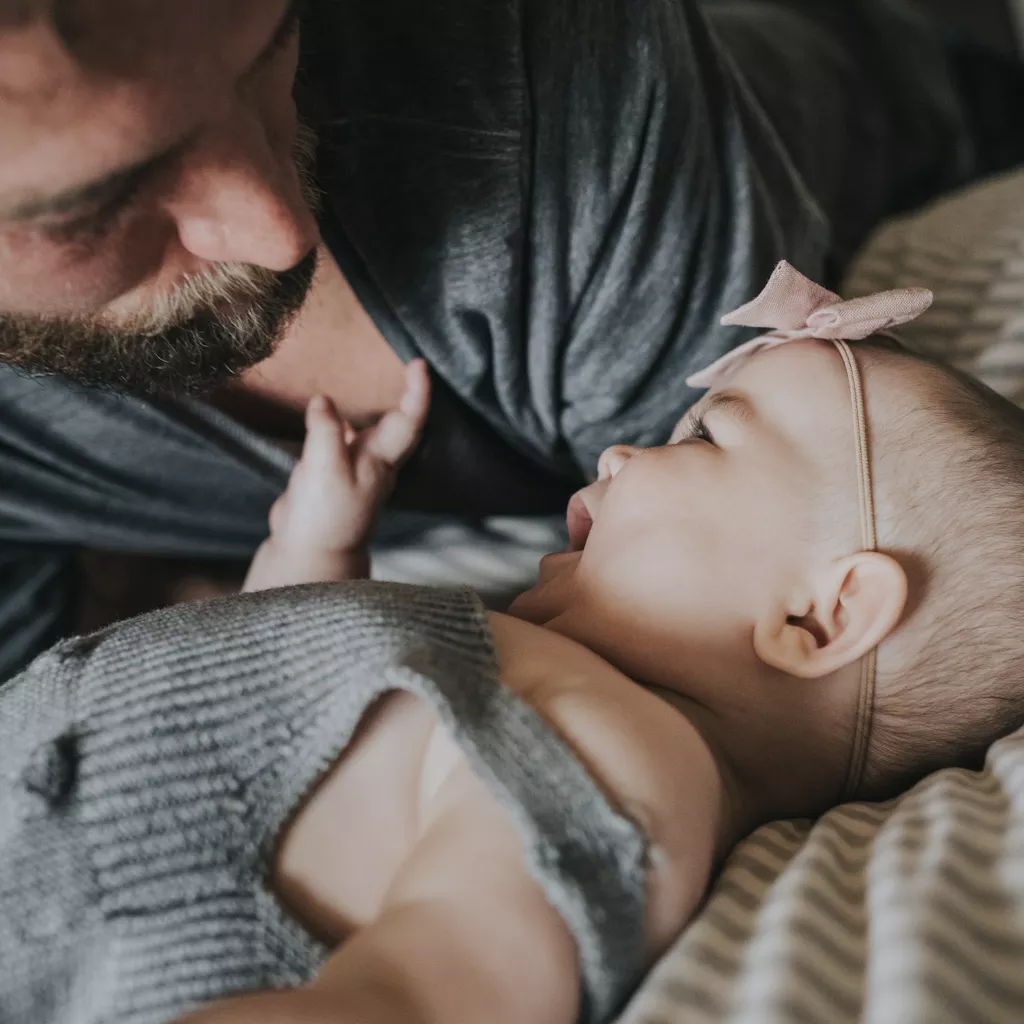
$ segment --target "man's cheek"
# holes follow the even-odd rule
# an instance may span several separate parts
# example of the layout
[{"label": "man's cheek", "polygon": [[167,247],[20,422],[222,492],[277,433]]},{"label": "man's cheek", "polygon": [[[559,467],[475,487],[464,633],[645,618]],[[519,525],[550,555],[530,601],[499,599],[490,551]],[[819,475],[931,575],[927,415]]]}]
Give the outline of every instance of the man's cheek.
[{"label": "man's cheek", "polygon": [[112,257],[99,255],[85,244],[59,243],[47,237],[38,229],[27,226],[19,226],[0,231],[0,311],[22,315],[70,315],[96,312],[131,286],[140,274],[129,253],[113,252]]}]

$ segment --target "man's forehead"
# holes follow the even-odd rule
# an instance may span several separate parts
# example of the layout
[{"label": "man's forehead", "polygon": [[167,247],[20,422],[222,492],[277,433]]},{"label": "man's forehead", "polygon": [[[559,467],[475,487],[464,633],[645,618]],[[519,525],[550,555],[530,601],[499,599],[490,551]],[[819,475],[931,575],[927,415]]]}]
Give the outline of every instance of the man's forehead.
[{"label": "man's forehead", "polygon": [[[62,80],[54,75],[44,80],[45,70],[36,75],[30,96],[22,89],[13,94],[3,88],[11,79],[0,76],[0,221],[9,219],[21,208],[29,209],[48,196],[61,194],[147,158],[166,145],[166,133],[175,131],[175,104],[162,102],[159,93],[118,83],[106,85],[85,79],[72,64]],[[31,71],[25,64],[18,84],[24,87]],[[0,38],[0,65],[4,59],[3,42]]]},{"label": "man's forehead", "polygon": [[77,20],[63,28],[49,15],[20,25],[0,24],[0,213],[91,182],[157,156],[195,129],[219,94],[233,88],[232,72],[249,62],[279,19],[284,0],[187,0],[71,0]]},{"label": "man's forehead", "polygon": [[0,103],[38,105],[52,99],[75,74],[75,63],[54,27],[47,19],[34,18],[26,21],[0,21]]},{"label": "man's forehead", "polygon": [[6,59],[0,62],[0,72],[8,72],[8,62],[16,56],[23,62],[43,52],[62,53],[62,63],[104,64],[103,57],[134,50],[141,57],[149,27],[167,30],[174,21],[173,8],[165,4],[157,5],[145,0],[128,4],[120,0],[0,0],[0,50]]},{"label": "man's forehead", "polygon": [[[101,74],[138,76],[174,61],[184,66],[203,49],[204,42],[219,46],[227,28],[236,27],[243,33],[246,23],[260,17],[265,8],[278,6],[284,0],[25,0],[35,4],[27,16],[13,17],[20,0],[0,0],[0,49],[6,60],[0,60],[0,72],[6,71],[5,62],[17,55],[23,61],[42,52],[64,52],[64,61]],[[13,4],[11,17],[3,18],[3,4]]]}]

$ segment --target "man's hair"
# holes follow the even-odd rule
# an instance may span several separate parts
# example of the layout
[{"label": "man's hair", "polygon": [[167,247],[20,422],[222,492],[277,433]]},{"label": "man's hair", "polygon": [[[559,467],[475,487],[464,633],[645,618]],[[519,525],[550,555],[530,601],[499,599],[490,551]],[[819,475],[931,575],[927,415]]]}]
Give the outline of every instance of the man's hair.
[{"label": "man's hair", "polygon": [[[882,388],[890,410],[880,423],[870,413],[880,546],[903,564],[911,583],[911,602],[901,627],[882,645],[868,760],[860,798],[884,799],[901,791],[929,773],[947,767],[979,768],[993,741],[1024,725],[1024,412],[983,385],[962,373],[869,343],[867,397]],[[899,372],[871,374],[871,367],[888,365]]]},{"label": "man's hair", "polygon": [[52,3],[47,0],[0,0],[0,28],[24,25],[34,20],[51,7]]}]

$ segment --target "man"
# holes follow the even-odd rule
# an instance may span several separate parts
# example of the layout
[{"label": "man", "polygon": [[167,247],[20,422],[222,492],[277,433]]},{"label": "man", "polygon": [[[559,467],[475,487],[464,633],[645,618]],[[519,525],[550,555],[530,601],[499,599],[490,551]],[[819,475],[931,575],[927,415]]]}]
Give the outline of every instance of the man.
[{"label": "man", "polygon": [[[433,368],[433,406],[424,443],[399,483],[399,504],[469,514],[540,511],[556,507],[610,441],[663,441],[689,397],[681,381],[737,340],[717,318],[749,297],[783,255],[811,275],[834,277],[871,225],[888,213],[1016,157],[987,144],[1009,134],[1002,121],[978,134],[956,69],[926,21],[899,0],[705,0],[431,0],[0,0],[0,586],[0,679],[97,609],[97,584],[114,579],[113,551],[170,559],[169,586],[191,561],[244,561],[263,539],[268,508],[284,485],[308,398],[323,392],[352,423],[368,423],[398,402],[404,361],[422,354]],[[111,593],[115,615],[169,598],[134,593],[132,572]],[[999,109],[1019,110],[1015,70],[994,86]]]}]

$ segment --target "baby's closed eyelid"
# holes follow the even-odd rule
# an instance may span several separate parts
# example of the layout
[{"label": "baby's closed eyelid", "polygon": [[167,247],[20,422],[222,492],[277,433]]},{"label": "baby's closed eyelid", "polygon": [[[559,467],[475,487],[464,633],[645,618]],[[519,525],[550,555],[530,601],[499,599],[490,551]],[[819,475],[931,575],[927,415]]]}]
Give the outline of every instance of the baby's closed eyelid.
[{"label": "baby's closed eyelid", "polygon": [[713,446],[717,446],[714,436],[708,426],[705,415],[700,411],[698,406],[693,408],[679,429],[673,433],[673,438],[669,441],[670,446],[676,446],[691,442],[700,442]]}]

